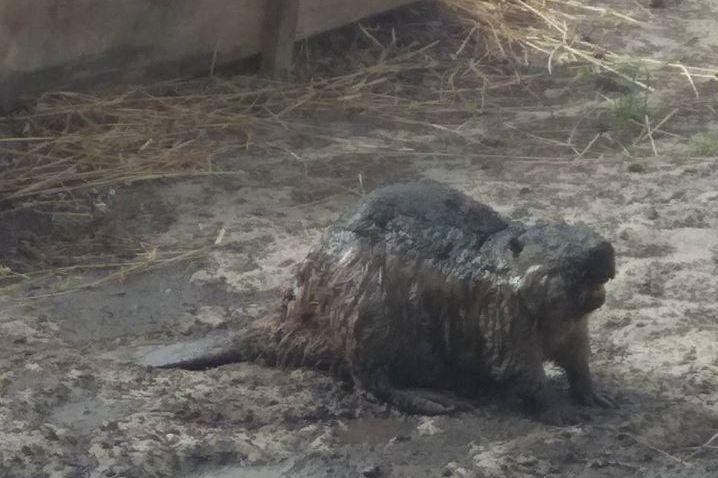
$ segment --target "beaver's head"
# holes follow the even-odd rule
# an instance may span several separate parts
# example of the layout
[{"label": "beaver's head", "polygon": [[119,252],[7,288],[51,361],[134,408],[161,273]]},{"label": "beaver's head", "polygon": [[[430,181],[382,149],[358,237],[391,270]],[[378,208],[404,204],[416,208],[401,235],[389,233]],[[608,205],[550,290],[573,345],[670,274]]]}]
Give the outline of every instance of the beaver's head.
[{"label": "beaver's head", "polygon": [[568,320],[577,319],[600,307],[605,299],[604,284],[615,276],[615,260],[613,247],[607,240],[584,226],[572,226],[565,224],[535,226],[512,238],[508,243],[513,259],[513,268],[517,273],[518,292],[523,304],[532,314],[553,320]]}]

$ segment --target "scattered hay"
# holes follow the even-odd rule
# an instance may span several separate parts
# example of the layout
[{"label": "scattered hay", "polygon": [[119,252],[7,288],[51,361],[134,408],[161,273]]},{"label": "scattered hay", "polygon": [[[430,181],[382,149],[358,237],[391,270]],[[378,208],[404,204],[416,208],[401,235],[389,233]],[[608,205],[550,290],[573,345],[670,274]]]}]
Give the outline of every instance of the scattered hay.
[{"label": "scattered hay", "polygon": [[[135,259],[111,263],[89,263],[36,271],[25,274],[18,274],[6,267],[0,267],[0,294],[9,294],[19,290],[19,286],[30,287],[45,282],[50,278],[55,279],[55,284],[50,292],[38,294],[31,293],[22,300],[34,300],[71,294],[89,288],[93,288],[112,281],[123,281],[130,275],[173,264],[201,260],[207,257],[211,249],[206,247],[197,249],[166,251],[159,251],[155,248],[138,255]],[[90,274],[99,275],[97,279],[77,278],[78,274]]]},{"label": "scattered hay", "polygon": [[[340,75],[316,61],[306,61],[305,81],[286,83],[250,77],[170,82],[123,91],[105,91],[98,95],[54,91],[40,97],[28,113],[9,119],[18,135],[0,138],[0,202],[15,201],[135,182],[191,176],[235,174],[216,168],[217,159],[228,153],[250,148],[290,152],[291,147],[285,139],[287,133],[316,134],[309,118],[318,113],[356,113],[459,137],[473,143],[481,140],[462,133],[462,120],[510,107],[499,96],[531,79],[531,75],[518,69],[518,61],[529,62],[529,51],[543,53],[549,73],[559,64],[586,64],[611,73],[625,82],[649,90],[653,88],[645,78],[626,71],[623,65],[630,63],[677,70],[699,95],[693,79],[716,78],[718,70],[638,58],[625,58],[587,40],[578,30],[588,15],[639,27],[642,23],[621,12],[583,4],[572,0],[443,0],[458,15],[444,18],[443,28],[407,28],[402,44],[394,30],[373,32],[361,25],[356,28],[366,38],[369,48],[359,49]],[[507,65],[493,60],[500,57],[517,61]]]},{"label": "scattered hay", "polygon": [[471,32],[482,32],[483,40],[507,57],[527,59],[527,51],[539,52],[547,61],[547,70],[551,72],[555,64],[586,64],[611,73],[646,90],[652,90],[651,85],[623,72],[619,66],[629,61],[674,76],[677,74],[688,81],[696,97],[700,97],[695,81],[718,78],[718,66],[699,67],[672,61],[663,61],[652,58],[635,58],[610,51],[606,46],[592,42],[589,35],[580,31],[583,24],[595,24],[597,16],[604,24],[619,24],[623,28],[642,28],[644,23],[622,12],[613,9],[589,5],[573,0],[442,0],[449,6],[464,16],[472,26]]},{"label": "scattered hay", "polygon": [[520,84],[521,78],[507,75],[510,70],[482,64],[470,58],[459,61],[448,57],[454,42],[445,38],[406,46],[389,45],[365,64],[354,64],[351,72],[324,77],[309,73],[304,81],[290,83],[241,76],[226,80],[220,78],[168,82],[122,91],[103,91],[99,94],[55,92],[42,95],[27,113],[10,117],[8,127],[20,131],[15,137],[4,137],[0,143],[0,202],[37,200],[47,198],[71,201],[74,193],[144,181],[203,175],[231,175],[236,173],[217,169],[217,161],[224,155],[241,151],[260,150],[290,153],[293,141],[305,135],[327,141],[342,141],[321,132],[310,119],[316,115],[359,114],[390,122],[419,127],[473,141],[454,122],[486,112],[485,96],[492,91]]}]

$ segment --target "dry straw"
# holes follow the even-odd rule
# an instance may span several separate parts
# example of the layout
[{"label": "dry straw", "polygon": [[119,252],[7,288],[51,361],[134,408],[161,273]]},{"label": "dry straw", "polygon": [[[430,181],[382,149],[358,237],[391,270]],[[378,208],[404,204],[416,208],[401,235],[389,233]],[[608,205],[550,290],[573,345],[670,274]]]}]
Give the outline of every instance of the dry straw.
[{"label": "dry straw", "polygon": [[663,61],[653,58],[632,57],[612,52],[603,45],[590,42],[578,32],[579,26],[588,22],[595,24],[597,17],[604,22],[616,23],[624,28],[643,28],[645,24],[627,14],[613,9],[588,5],[578,1],[566,0],[443,0],[447,5],[466,16],[467,20],[473,22],[484,31],[487,42],[493,42],[493,46],[507,56],[520,57],[529,49],[540,53],[547,59],[546,67],[550,73],[555,63],[586,63],[614,74],[645,89],[651,89],[650,85],[625,74],[616,66],[627,62],[638,63],[650,68],[684,76],[698,97],[695,81],[702,79],[717,79],[718,67],[693,66],[671,61]]},{"label": "dry straw", "polygon": [[[287,150],[281,139],[287,131],[305,132],[312,127],[301,115],[318,111],[345,111],[353,109],[385,119],[465,138],[455,119],[489,111],[485,102],[466,101],[467,97],[484,99],[493,91],[504,91],[526,79],[515,67],[499,69],[490,63],[498,55],[514,60],[524,60],[531,51],[541,53],[549,72],[559,64],[587,64],[612,73],[645,89],[651,88],[643,80],[625,74],[616,66],[628,60],[678,72],[680,77],[689,79],[693,90],[697,80],[716,77],[717,69],[646,59],[624,57],[581,38],[576,27],[590,15],[638,27],[642,24],[624,13],[568,0],[443,0],[466,26],[465,31],[434,31],[401,48],[376,38],[369,30],[360,25],[361,31],[381,53],[373,64],[356,64],[350,73],[317,76],[305,82],[284,83],[241,77],[230,80],[179,81],[121,91],[103,91],[99,94],[53,92],[40,97],[30,112],[12,119],[23,126],[21,134],[0,138],[0,159],[5,163],[0,174],[0,199],[6,202],[143,181],[202,175],[233,174],[217,170],[216,159],[238,147]],[[407,86],[405,79],[408,74],[423,80]],[[483,58],[476,58],[476,44],[483,44]],[[507,107],[495,97],[492,107]]]}]

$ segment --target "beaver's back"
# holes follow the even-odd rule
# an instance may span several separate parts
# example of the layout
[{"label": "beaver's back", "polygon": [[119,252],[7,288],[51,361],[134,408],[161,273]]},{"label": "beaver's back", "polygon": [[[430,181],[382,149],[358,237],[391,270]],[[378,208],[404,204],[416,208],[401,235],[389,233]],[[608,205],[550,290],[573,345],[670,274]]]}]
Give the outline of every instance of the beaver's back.
[{"label": "beaver's back", "polygon": [[493,209],[441,184],[427,181],[394,185],[376,190],[361,201],[354,210],[335,223],[326,236],[322,247],[331,254],[336,253],[339,260],[349,247],[362,247],[379,248],[393,254],[398,254],[442,264],[443,268],[455,270],[472,261],[480,254],[480,248],[489,237],[507,227],[507,223]]}]

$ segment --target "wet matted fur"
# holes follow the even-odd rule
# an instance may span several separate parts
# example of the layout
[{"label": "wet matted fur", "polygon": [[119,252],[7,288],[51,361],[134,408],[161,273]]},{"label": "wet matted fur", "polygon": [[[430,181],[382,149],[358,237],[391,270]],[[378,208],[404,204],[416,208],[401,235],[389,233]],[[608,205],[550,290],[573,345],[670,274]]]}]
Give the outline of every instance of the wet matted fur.
[{"label": "wet matted fur", "polygon": [[284,314],[275,332],[276,359],[279,364],[318,366],[351,378],[358,386],[391,401],[400,402],[396,391],[405,388],[432,388],[477,393],[496,385],[507,386],[522,396],[541,400],[545,380],[543,362],[553,361],[566,370],[574,397],[582,403],[610,403],[592,390],[589,368],[587,315],[603,303],[603,284],[614,276],[614,250],[606,240],[586,227],[561,224],[529,226],[505,221],[495,211],[446,186],[428,182],[395,185],[375,191],[328,231],[320,245],[311,252],[300,268],[293,291],[287,296]]}]

